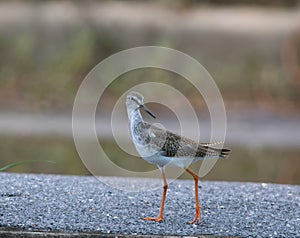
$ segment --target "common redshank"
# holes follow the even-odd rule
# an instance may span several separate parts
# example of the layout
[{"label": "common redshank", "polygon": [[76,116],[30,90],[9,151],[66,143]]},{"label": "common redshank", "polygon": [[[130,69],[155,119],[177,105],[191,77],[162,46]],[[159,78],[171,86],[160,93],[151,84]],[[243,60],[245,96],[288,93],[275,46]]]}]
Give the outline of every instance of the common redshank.
[{"label": "common redshank", "polygon": [[163,194],[159,213],[157,217],[151,217],[141,218],[144,220],[150,220],[158,222],[165,220],[163,215],[168,185],[165,173],[166,166],[173,166],[181,168],[193,176],[195,187],[195,195],[196,211],[194,219],[188,223],[192,224],[196,223],[200,224],[201,218],[201,211],[202,207],[199,203],[198,190],[198,182],[199,178],[197,174],[190,170],[188,167],[191,163],[208,158],[226,158],[231,150],[222,148],[222,149],[212,147],[213,144],[207,143],[198,143],[188,138],[176,134],[167,130],[162,129],[152,124],[145,122],[141,116],[140,109],[142,109],[155,119],[156,117],[144,104],[144,98],[139,92],[131,92],[127,95],[126,102],[127,110],[129,121],[129,127],[131,136],[134,144],[137,151],[143,159],[150,163],[157,165],[161,172],[163,181]]}]

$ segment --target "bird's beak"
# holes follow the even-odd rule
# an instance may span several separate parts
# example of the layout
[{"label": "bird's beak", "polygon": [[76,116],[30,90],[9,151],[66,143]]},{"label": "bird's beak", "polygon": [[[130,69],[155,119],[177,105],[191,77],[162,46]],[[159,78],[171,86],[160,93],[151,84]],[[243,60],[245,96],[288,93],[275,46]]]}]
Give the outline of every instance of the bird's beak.
[{"label": "bird's beak", "polygon": [[155,119],[157,117],[143,104],[139,106],[141,107],[139,108],[141,108],[151,116]]}]

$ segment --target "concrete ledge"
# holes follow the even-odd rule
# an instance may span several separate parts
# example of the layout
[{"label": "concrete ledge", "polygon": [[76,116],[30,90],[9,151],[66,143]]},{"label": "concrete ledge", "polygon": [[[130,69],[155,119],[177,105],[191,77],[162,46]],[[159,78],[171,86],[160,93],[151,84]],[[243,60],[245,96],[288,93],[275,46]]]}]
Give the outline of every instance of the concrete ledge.
[{"label": "concrete ledge", "polygon": [[[161,189],[141,193],[125,192],[111,188],[93,177],[0,173],[0,237],[89,237],[104,236],[109,237],[116,236],[174,236],[237,237],[300,237],[300,186],[269,184],[217,182],[201,182],[200,195],[201,204],[204,208],[202,221],[200,225],[190,225],[186,223],[194,217],[194,193],[192,180],[178,180],[170,184],[166,202],[165,213],[166,220],[161,223],[140,220],[141,217],[157,215],[161,197]],[[151,179],[121,178],[110,178],[106,177],[100,179],[114,183],[126,183],[130,186],[146,186],[150,183],[160,184],[161,180]]]}]

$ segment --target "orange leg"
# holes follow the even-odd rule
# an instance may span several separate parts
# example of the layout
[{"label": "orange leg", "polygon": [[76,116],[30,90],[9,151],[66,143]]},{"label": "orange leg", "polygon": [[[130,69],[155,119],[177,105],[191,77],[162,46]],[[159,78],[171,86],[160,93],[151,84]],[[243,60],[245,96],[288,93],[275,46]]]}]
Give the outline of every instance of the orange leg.
[{"label": "orange leg", "polygon": [[198,224],[200,224],[201,218],[201,213],[200,209],[203,209],[201,205],[199,204],[198,191],[198,175],[196,174],[192,171],[187,168],[185,170],[190,174],[193,176],[195,183],[195,196],[196,210],[196,214],[194,219],[190,222],[189,223],[189,224],[193,224],[197,221]]},{"label": "orange leg", "polygon": [[161,172],[162,170],[163,184],[164,182],[163,190],[163,194],[161,203],[160,210],[158,217],[151,217],[141,218],[144,220],[150,220],[158,222],[163,221],[164,219],[163,213],[164,209],[164,205],[166,197],[168,186],[164,171],[162,169]]}]

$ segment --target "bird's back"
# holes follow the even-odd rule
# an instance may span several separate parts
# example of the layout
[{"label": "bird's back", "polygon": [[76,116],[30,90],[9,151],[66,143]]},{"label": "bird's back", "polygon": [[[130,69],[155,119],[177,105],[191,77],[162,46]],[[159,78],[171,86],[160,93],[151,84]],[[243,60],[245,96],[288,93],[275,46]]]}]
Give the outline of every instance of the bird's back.
[{"label": "bird's back", "polygon": [[145,129],[148,131],[147,133],[149,137],[148,139],[153,146],[160,152],[162,156],[177,158],[189,158],[193,157],[195,161],[207,158],[226,158],[229,154],[230,150],[222,148],[215,148],[211,146],[213,144],[198,143],[186,137],[181,136],[172,132],[157,127],[151,124],[144,122]]}]

